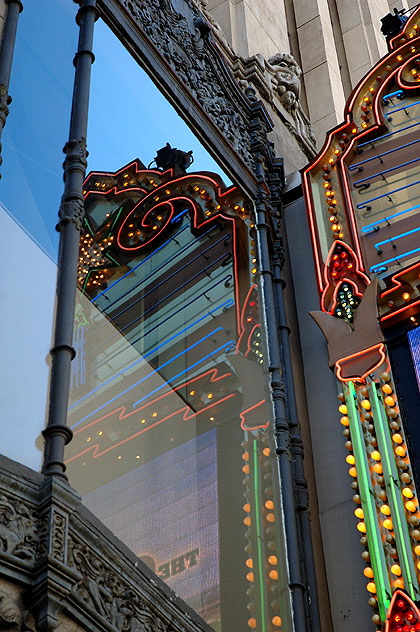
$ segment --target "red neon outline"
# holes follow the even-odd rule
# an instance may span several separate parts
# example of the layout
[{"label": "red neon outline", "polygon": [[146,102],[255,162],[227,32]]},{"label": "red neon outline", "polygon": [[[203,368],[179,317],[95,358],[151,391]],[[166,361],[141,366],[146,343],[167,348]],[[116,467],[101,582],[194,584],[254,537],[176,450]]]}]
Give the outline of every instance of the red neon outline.
[{"label": "red neon outline", "polygon": [[411,609],[417,615],[418,621],[413,623],[415,624],[420,621],[420,612],[414,601],[410,597],[406,592],[398,588],[397,588],[393,594],[387,614],[384,632],[391,632],[391,617],[394,610],[396,601],[399,599],[401,599],[407,603]]},{"label": "red neon outline", "polygon": [[[374,116],[374,121],[372,125],[354,135],[350,133],[350,143],[340,156],[336,158],[334,164],[337,170],[337,176],[342,192],[342,201],[349,228],[349,237],[354,246],[361,268],[364,269],[363,260],[354,207],[351,196],[344,160],[353,148],[365,135],[373,133],[385,124],[379,105],[383,93],[388,83],[397,74],[396,82],[401,88],[420,89],[420,82],[412,85],[400,79],[403,71],[412,60],[418,56],[418,52],[411,52],[415,38],[409,39],[396,50],[392,50],[372,68],[370,72],[360,80],[347,101],[344,113],[344,122],[328,132],[322,149],[302,172],[303,190],[308,212],[310,230],[315,262],[315,267],[320,293],[323,289],[322,268],[322,254],[317,230],[318,223],[312,191],[313,179],[313,171],[320,162],[325,160],[332,149],[333,143],[337,141],[340,133],[349,132],[354,120],[353,111],[357,100],[367,90],[373,76],[379,73],[383,73],[387,65],[394,66],[382,82],[376,87],[373,94],[369,92],[372,103],[372,112]],[[401,54],[409,54],[408,58],[401,67],[396,57]],[[410,25],[415,20],[414,16],[419,16],[419,9],[409,21]],[[396,37],[401,37],[401,33]]]},{"label": "red neon outline", "polygon": [[[141,222],[141,226],[146,229],[152,225],[147,223],[147,217],[158,208],[164,206],[169,206],[169,213],[159,230],[151,234],[150,238],[146,239],[141,243],[133,246],[123,246],[121,239],[121,235],[123,231],[127,231],[126,224],[130,221],[130,216],[139,209],[143,202],[141,199],[130,212],[124,220],[117,233],[117,238],[116,243],[119,248],[124,251],[133,253],[139,251],[153,242],[158,237],[159,237],[168,225],[174,214],[174,206],[173,201],[181,200],[186,198],[179,197],[181,198],[171,198],[171,200],[159,202],[148,210],[143,217]],[[164,210],[162,214],[166,214]]]},{"label": "red neon outline", "polygon": [[394,317],[399,314],[420,304],[420,299],[417,300],[408,304],[397,310],[383,316],[378,319],[382,322],[389,319]]},{"label": "red neon outline", "polygon": [[[359,381],[363,380],[371,373],[384,363],[387,357],[384,343],[379,343],[363,350],[340,359],[336,361],[335,365],[335,369],[336,377],[342,382],[355,381]],[[341,363],[347,360],[361,356],[377,349],[379,352],[381,357],[380,361],[376,363],[373,367],[369,368],[362,376],[354,376],[347,378],[343,378],[341,375],[341,369],[342,371]]]},{"label": "red neon outline", "polygon": [[402,287],[403,283],[397,278],[403,275],[405,275],[416,268],[420,267],[420,260],[418,262],[401,271],[399,271],[390,276],[390,281],[396,285],[394,285],[388,289],[379,294],[381,299],[390,293],[394,292]]},{"label": "red neon outline", "polygon": [[268,421],[264,424],[259,425],[254,427],[246,427],[246,414],[262,405],[267,402],[265,398],[259,402],[238,414],[241,418],[241,422],[240,426],[242,430],[247,431],[252,431],[265,428],[264,429],[268,427],[270,422]]},{"label": "red neon outline", "polygon": [[[147,426],[136,433],[117,443],[112,445],[101,452],[98,452],[99,448],[99,444],[93,444],[83,451],[65,461],[66,464],[85,454],[93,450],[92,458],[99,458],[105,454],[137,437],[147,431],[156,427],[162,423],[184,411],[185,411],[182,420],[184,421],[188,421],[209,410],[217,405],[230,399],[236,397],[236,393],[231,393],[225,397],[198,411],[192,414],[188,414],[190,410],[188,407],[183,407],[150,425]],[[122,421],[134,413],[130,413],[124,417],[121,413],[118,419]],[[96,421],[103,421],[109,414]],[[138,412],[139,408],[132,412]]]},{"label": "red neon outline", "polygon": [[[353,249],[346,243],[340,240],[335,240],[332,245],[327,256],[324,268],[324,277],[325,285],[321,297],[321,307],[322,311],[333,314],[338,288],[341,283],[347,282],[351,284],[356,291],[356,295],[361,298],[363,295],[358,290],[356,282],[359,277],[367,287],[370,283],[370,279],[359,267],[359,261]],[[328,274],[332,256],[338,244],[340,245],[348,251],[356,264],[354,270],[349,277],[345,276],[337,280],[335,287],[333,281],[329,281]],[[330,287],[334,287],[332,309],[328,310],[325,305],[325,299]]]},{"label": "red neon outline", "polygon": [[[198,186],[200,182],[204,181],[211,184],[216,202],[222,207],[226,199],[236,192],[241,195],[238,189],[233,185],[223,190],[218,182],[209,176],[197,172],[196,174],[188,174],[172,180],[166,180],[150,191],[139,201],[126,217],[117,234],[117,246],[124,251],[133,253],[149,243],[159,235],[166,226],[167,221],[159,232],[140,246],[130,248],[122,246],[119,238],[123,227],[138,207],[148,202],[153,197],[160,194],[162,189],[175,188],[180,183],[189,182]],[[157,205],[183,199],[191,205],[193,219],[192,228],[197,230],[221,217],[225,220],[232,222],[233,250],[233,266],[235,282],[235,302],[237,331],[240,331],[240,311],[239,266],[237,252],[237,230],[236,223],[239,217],[227,215],[221,210],[200,222],[199,214],[202,208],[192,196],[188,197],[180,195],[175,197],[169,197],[161,201]],[[95,175],[114,178],[134,165],[137,174],[158,174],[163,180],[163,176],[172,176],[174,170],[170,169],[165,172],[150,170],[138,170],[138,163],[135,161],[114,173],[100,172],[91,172],[87,177],[85,182]],[[109,194],[120,195],[130,191],[144,191],[138,187],[127,187],[121,188],[117,183],[105,191],[92,190],[85,193],[85,200],[90,194],[105,195]],[[156,205],[148,210],[145,216],[156,207]]]},{"label": "red neon outline", "polygon": [[[242,344],[242,340],[248,330],[245,321],[246,314],[245,311],[248,305],[254,290],[258,290],[258,286],[256,284],[252,284],[248,291],[241,309],[241,311],[238,330],[240,334],[237,341],[236,348],[236,355],[240,354],[239,353],[241,344]],[[256,323],[252,328],[252,332],[258,326],[260,325]],[[249,337],[248,340],[248,350],[244,357],[248,354],[250,350],[249,343]],[[258,303],[258,314],[260,314],[259,305],[259,300]],[[258,291],[257,293],[257,301],[258,299]]]},{"label": "red neon outline", "polygon": [[[209,376],[211,385],[232,375],[231,371],[218,376],[218,368],[216,367],[205,372],[187,381],[175,388],[169,390],[141,406],[126,414],[126,405],[119,406],[113,410],[74,431],[74,436],[83,432],[119,412],[118,418],[119,422],[133,416],[155,404],[161,400],[197,381],[202,380]],[[208,406],[191,415],[187,415],[190,410],[188,407],[183,406],[178,410],[172,412],[164,418],[159,420],[152,424],[147,426],[137,433],[112,446],[97,456],[99,456],[141,434],[147,430],[151,429],[177,414],[185,410],[184,420],[187,421],[196,415],[208,410],[226,400],[236,396],[236,393],[232,393],[223,398],[213,402]],[[71,457],[65,462],[70,462],[82,454],[90,451],[94,448],[99,448],[98,444],[92,444],[85,450]]]}]

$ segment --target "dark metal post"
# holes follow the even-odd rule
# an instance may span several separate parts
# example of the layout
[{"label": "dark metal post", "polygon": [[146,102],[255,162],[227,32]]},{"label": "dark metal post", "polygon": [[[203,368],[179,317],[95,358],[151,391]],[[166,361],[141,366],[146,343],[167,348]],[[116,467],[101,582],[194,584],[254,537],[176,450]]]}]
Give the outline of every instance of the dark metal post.
[{"label": "dark metal post", "polygon": [[293,459],[295,486],[298,516],[302,546],[302,554],[308,588],[308,599],[312,630],[316,632],[321,632],[320,618],[315,567],[310,524],[308,487],[303,466],[303,444],[299,427],[295,391],[293,380],[293,373],[289,339],[290,330],[287,325],[287,321],[283,294],[285,285],[281,272],[282,263],[281,256],[276,256],[273,264],[275,292],[277,302],[280,336],[283,362],[285,374],[292,377],[286,381],[286,391],[289,414],[289,426]]},{"label": "dark metal post", "polygon": [[[286,551],[289,575],[289,587],[291,596],[294,627],[295,632],[309,632],[310,627],[307,623],[305,600],[306,587],[302,578],[299,537],[294,490],[294,476],[292,463],[291,442],[286,396],[285,377],[280,350],[280,341],[278,335],[278,326],[277,311],[270,252],[270,235],[271,229],[267,219],[270,213],[270,191],[266,181],[264,165],[267,159],[265,153],[267,122],[261,104],[257,101],[252,89],[248,89],[247,94],[252,103],[251,136],[251,143],[255,164],[255,171],[258,182],[258,189],[256,203],[256,237],[258,252],[262,309],[261,314],[266,331],[269,379],[274,419],[274,426],[281,484],[281,492],[286,542]],[[286,379],[292,379],[290,375]]]},{"label": "dark metal post", "polygon": [[84,214],[83,187],[87,164],[86,140],[91,66],[95,58],[92,51],[94,23],[97,18],[96,0],[79,0],[80,8],[76,18],[80,27],[78,49],[74,60],[75,74],[69,138],[63,150],[66,156],[63,166],[65,186],[59,212],[59,222],[57,228],[60,233],[54,341],[51,351],[52,361],[50,385],[49,413],[47,426],[43,432],[45,439],[44,466],[43,470],[46,475],[57,475],[65,478],[64,447],[71,440],[72,432],[66,425],[71,363],[75,353],[72,343],[80,230]]},{"label": "dark metal post", "polygon": [[[16,36],[19,13],[23,10],[23,6],[20,0],[6,0],[8,5],[7,14],[3,30],[0,51],[0,138],[9,112],[9,106],[11,102],[11,98],[8,93]],[[0,156],[0,165],[2,161],[1,155]],[[1,153],[1,142],[0,144],[0,153]]]}]

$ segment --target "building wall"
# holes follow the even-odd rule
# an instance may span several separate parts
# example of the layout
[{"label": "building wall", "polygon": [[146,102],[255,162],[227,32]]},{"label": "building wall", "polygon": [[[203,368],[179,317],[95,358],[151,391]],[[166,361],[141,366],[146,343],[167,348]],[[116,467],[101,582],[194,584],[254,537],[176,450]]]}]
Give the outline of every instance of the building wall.
[{"label": "building wall", "polygon": [[346,0],[263,0],[255,2],[228,0],[208,0],[208,8],[220,24],[236,53],[245,58],[260,53],[266,58],[278,51],[291,53],[303,69],[301,102],[310,118],[319,149],[324,141],[325,133],[341,121],[345,102],[351,90],[363,76],[386,52],[386,42],[380,31],[382,17],[394,9],[408,9],[416,4],[415,0],[359,0],[350,3]]}]

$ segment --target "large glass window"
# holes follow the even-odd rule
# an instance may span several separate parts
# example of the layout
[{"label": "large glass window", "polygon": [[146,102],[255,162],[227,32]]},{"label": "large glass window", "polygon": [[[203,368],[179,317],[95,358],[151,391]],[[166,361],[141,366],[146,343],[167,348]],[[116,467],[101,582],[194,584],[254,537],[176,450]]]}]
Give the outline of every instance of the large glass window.
[{"label": "large glass window", "polygon": [[[266,401],[263,336],[261,332],[252,205],[237,188],[214,172],[219,169],[175,113],[167,105],[105,25],[97,23],[89,139],[91,172],[85,182],[86,217],[80,247],[75,343],[78,352],[73,368],[69,423],[75,435],[65,454],[69,478],[93,512],[217,631],[252,629],[268,632],[290,627],[286,571],[283,547],[276,454],[271,443],[270,408]],[[148,168],[156,154],[167,142],[185,152],[159,151],[157,161]],[[187,151],[192,150],[195,161],[191,166]]]},{"label": "large glass window", "polygon": [[35,438],[44,425],[48,378],[47,356],[50,348],[56,271],[55,262],[59,236],[55,229],[60,199],[63,191],[62,148],[68,136],[74,70],[72,61],[77,45],[76,5],[66,0],[44,0],[40,2],[27,2],[19,20],[10,87],[12,102],[2,138],[2,156],[0,191],[0,226],[3,242],[3,254],[7,272],[2,285],[1,306],[2,337],[1,414],[3,422],[16,430],[2,435],[1,452],[38,470],[41,460],[40,444],[35,446]]}]

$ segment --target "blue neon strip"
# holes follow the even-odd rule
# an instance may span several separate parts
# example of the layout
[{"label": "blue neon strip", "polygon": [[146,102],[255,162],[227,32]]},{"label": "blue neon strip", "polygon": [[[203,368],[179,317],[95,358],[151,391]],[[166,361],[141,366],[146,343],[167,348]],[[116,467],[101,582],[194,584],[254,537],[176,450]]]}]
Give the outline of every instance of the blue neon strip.
[{"label": "blue neon strip", "polygon": [[[183,232],[190,227],[187,225],[183,227],[169,239],[156,248],[146,257],[139,263],[122,276],[90,301],[93,302],[103,295],[118,283],[131,274],[135,270],[141,266],[153,256],[177,237]],[[181,217],[189,212],[188,208],[180,213],[174,218],[170,221],[172,222],[180,217]],[[192,240],[185,248],[184,246],[183,254],[195,243]],[[204,234],[203,232],[203,237],[209,234],[214,228],[212,225]],[[109,304],[106,308],[107,310],[115,301]],[[165,265],[169,259],[161,265]],[[157,272],[160,268],[156,270]]]},{"label": "blue neon strip", "polygon": [[[387,94],[382,97],[383,101],[387,100],[385,99],[390,99],[394,97],[399,97],[404,95],[403,91],[402,90],[398,90]],[[385,105],[387,105],[386,103]]]},{"label": "blue neon strip", "polygon": [[[70,410],[90,396],[117,378],[124,375],[124,374],[138,364],[140,362],[142,362],[145,357],[149,356],[153,352],[149,352],[148,354],[142,356],[132,364],[125,367],[120,371],[100,385],[96,387],[73,403],[69,408]],[[181,335],[209,316],[214,318],[213,313],[223,309],[231,307],[235,302],[232,300],[228,300],[212,310],[188,326],[181,330],[169,340]],[[98,366],[99,368],[109,361],[118,356],[120,352],[115,354],[105,362]],[[153,351],[157,350],[162,345],[158,345]],[[167,344],[168,341],[161,344]]]},{"label": "blue neon strip", "polygon": [[416,228],[409,231],[407,231],[396,236],[392,238],[384,240],[385,241],[375,243],[375,247],[394,242],[395,241],[402,238],[420,231],[420,228]]},{"label": "blue neon strip", "polygon": [[394,109],[387,112],[387,116],[402,110],[407,110],[412,107],[420,104],[420,101],[418,101],[408,105],[399,107],[399,108]]},{"label": "blue neon strip", "polygon": [[373,274],[374,273],[381,271],[381,268],[385,266],[389,263],[395,262],[399,263],[400,259],[408,257],[418,252],[420,252],[420,248],[417,248],[410,251],[401,254],[397,257],[392,258],[388,260],[384,261],[377,265],[371,267],[370,270]]},{"label": "blue neon strip", "polygon": [[370,224],[362,228],[362,233],[369,233],[373,229],[379,224],[383,223],[387,223],[390,220],[400,216],[408,213],[419,208],[420,208],[420,204],[419,204],[402,211],[401,211]]},{"label": "blue neon strip", "polygon": [[357,181],[353,183],[353,186],[356,187],[356,185],[367,181],[377,176],[382,176],[393,171],[402,167],[405,167],[416,162],[420,160],[420,155],[419,158],[414,159],[391,168],[384,171],[379,172],[367,177]]},{"label": "blue neon strip", "polygon": [[[196,274],[185,281],[182,285],[175,287],[173,291],[168,294],[156,303],[155,303],[145,311],[139,313],[138,317],[132,320],[123,328],[118,330],[118,333],[121,333],[134,325],[138,320],[143,319],[152,311],[156,309],[160,305],[166,301],[174,294],[175,294],[181,290],[187,285],[192,282],[198,277],[202,275],[203,271],[205,272],[209,266],[203,269],[205,270],[201,270]],[[155,286],[146,294],[135,301],[116,315],[118,316],[126,311],[138,303],[155,290],[171,277],[167,277],[166,279],[156,286]],[[101,344],[93,349],[93,351],[98,348],[103,346],[109,343],[118,334],[116,333],[106,340],[101,342]],[[225,258],[227,254],[225,254],[212,262],[212,265],[221,259]],[[210,288],[206,288],[200,295],[204,295]],[[231,279],[233,275],[227,275],[224,279]],[[220,284],[220,280],[216,285]]]},{"label": "blue neon strip", "polygon": [[394,135],[398,134],[404,131],[420,125],[420,121],[416,123],[412,124],[394,132],[389,133],[377,138],[373,141],[368,141],[364,143],[358,145],[358,148],[373,144],[373,142],[377,142],[390,137]]},{"label": "blue neon strip", "polygon": [[[155,373],[183,354],[190,349],[186,349],[184,352],[173,358],[163,365],[134,384],[125,390],[121,392],[96,409],[92,411],[87,415],[72,426],[73,429],[92,416],[123,395],[124,395],[139,384]],[[212,351],[212,353],[208,354],[195,363],[187,367],[182,371],[170,379],[170,381],[176,379],[193,368],[194,368],[206,360],[214,357],[214,354],[233,347],[237,344],[232,340],[224,344],[220,347]],[[168,386],[169,380],[168,380],[163,383],[160,388]],[[202,340],[197,342],[192,346],[197,346],[204,338]],[[151,393],[148,393],[147,397],[158,390],[157,389]],[[215,332],[212,332],[205,337],[207,338]],[[217,329],[223,329],[222,327]]]},{"label": "blue neon strip", "polygon": [[190,211],[187,209],[181,212],[177,215],[171,219],[170,223],[172,224],[177,222],[180,218],[187,214]]},{"label": "blue neon strip", "polygon": [[214,359],[214,354],[223,351],[227,351],[236,347],[236,343],[234,340],[231,340],[225,343],[214,351],[191,365],[188,366],[183,370],[177,374],[166,381],[162,385],[150,392],[146,395],[137,401],[133,404],[133,408],[145,400],[149,398],[149,396],[154,394],[180,377],[186,373],[190,371],[201,364],[205,360],[210,358]]},{"label": "blue neon strip", "polygon": [[409,147],[420,142],[420,138],[419,140],[412,141],[406,144],[400,146],[394,149],[376,155],[372,157],[353,165],[349,166],[349,171],[352,171],[356,169],[360,166],[372,161],[383,157],[405,148]]},{"label": "blue neon strip", "polygon": [[416,185],[420,184],[420,181],[416,181],[416,182],[409,184],[381,195],[367,200],[362,203],[356,204],[356,208],[360,209],[364,209],[369,203],[374,202],[385,197],[389,197],[394,194]]}]

